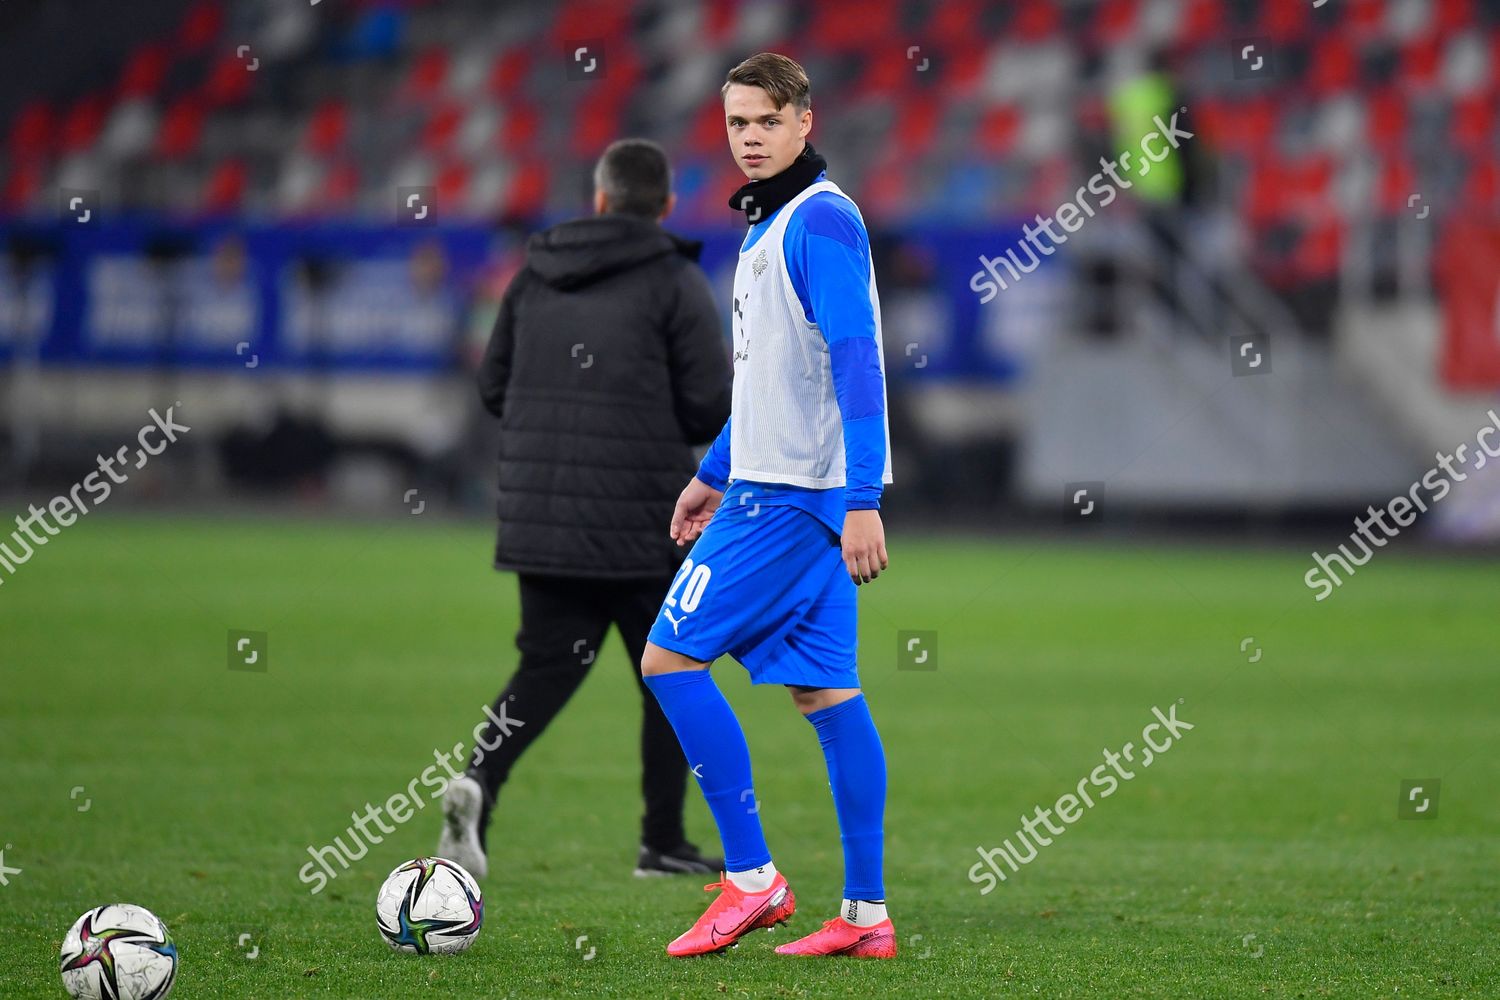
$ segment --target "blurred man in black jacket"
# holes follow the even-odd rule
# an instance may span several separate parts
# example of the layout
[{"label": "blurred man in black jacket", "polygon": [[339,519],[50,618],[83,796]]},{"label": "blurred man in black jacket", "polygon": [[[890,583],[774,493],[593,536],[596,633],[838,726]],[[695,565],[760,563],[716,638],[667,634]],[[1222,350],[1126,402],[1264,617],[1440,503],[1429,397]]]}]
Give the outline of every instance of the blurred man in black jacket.
[{"label": "blurred man in black jacket", "polygon": [[[697,469],[691,446],[711,441],[729,417],[732,375],[725,340],[708,282],[696,262],[702,245],[673,236],[658,225],[675,205],[667,156],[652,142],[627,139],[609,146],[595,169],[594,217],[565,223],[530,238],[526,265],[507,288],[478,379],[484,405],[501,420],[496,568],[518,573],[521,608],[520,666],[489,711],[465,776],[449,784],[444,803],[445,827],[437,851],[482,878],[487,872],[486,831],[497,793],[518,758],[560,710],[586,676],[611,622],[617,626],[639,682],[639,660],[649,631],[683,555],[665,530],[682,485]],[[641,684],[644,712],[641,739],[645,812],[636,875],[718,871],[722,863],[685,841],[682,818],[687,768],[679,743],[653,695]]]}]

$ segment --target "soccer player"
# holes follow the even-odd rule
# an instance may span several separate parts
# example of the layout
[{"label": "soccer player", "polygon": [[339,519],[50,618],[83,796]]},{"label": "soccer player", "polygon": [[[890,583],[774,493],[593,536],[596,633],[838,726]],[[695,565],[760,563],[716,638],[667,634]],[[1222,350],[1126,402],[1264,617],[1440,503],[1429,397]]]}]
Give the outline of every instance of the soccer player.
[{"label": "soccer player", "polygon": [[855,585],[869,582],[888,566],[878,500],[891,478],[879,307],[867,233],[855,204],[825,177],[826,161],[806,142],[812,122],[809,79],[800,64],[777,53],[761,53],[733,68],[722,90],[730,149],[748,181],[730,200],[751,224],[740,251],[733,298],[734,381],[731,416],[677,502],[669,532],[679,545],[698,540],[675,577],[642,655],[642,673],[677,734],[719,829],[726,856],[725,878],[705,888],[722,890],[695,925],[667,946],[669,956],[686,956],[722,950],[756,927],[772,927],[793,915],[796,898],[773,862],[762,832],[745,733],[707,670],[725,652],[747,667],[754,682],[784,685],[815,730],[824,753],[843,843],[846,883],[840,912],[818,931],[776,949],[779,954],[894,958],[898,944],[886,911],[882,866],[886,770],[883,749],[857,678]]}]

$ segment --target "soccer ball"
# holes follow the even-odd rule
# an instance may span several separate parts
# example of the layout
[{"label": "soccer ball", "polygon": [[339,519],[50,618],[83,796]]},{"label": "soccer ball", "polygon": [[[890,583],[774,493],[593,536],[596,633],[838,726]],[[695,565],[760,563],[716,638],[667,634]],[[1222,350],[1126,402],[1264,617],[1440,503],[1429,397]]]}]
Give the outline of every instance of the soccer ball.
[{"label": "soccer ball", "polygon": [[456,863],[440,858],[421,857],[400,865],[389,874],[380,889],[376,905],[377,924],[383,938],[390,947],[398,951],[421,954],[433,953],[446,954],[462,952],[472,945],[483,924],[483,904],[479,887],[466,870]]},{"label": "soccer ball", "polygon": [[130,904],[117,903],[97,907],[82,914],[68,931],[60,950],[62,981],[69,994],[78,1000],[164,1000],[172,990],[178,966],[178,953],[165,924],[146,908]]}]

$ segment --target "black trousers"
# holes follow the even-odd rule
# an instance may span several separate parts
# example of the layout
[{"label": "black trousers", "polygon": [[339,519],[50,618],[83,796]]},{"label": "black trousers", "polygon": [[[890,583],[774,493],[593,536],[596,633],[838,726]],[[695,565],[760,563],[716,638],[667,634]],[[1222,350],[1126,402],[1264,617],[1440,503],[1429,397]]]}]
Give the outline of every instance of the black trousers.
[{"label": "black trousers", "polygon": [[484,830],[500,788],[518,759],[560,711],[588,674],[611,623],[618,628],[642,696],[643,718],[641,730],[642,788],[645,805],[641,842],[657,850],[670,850],[684,842],[683,813],[688,768],[677,737],[654,696],[640,678],[640,661],[648,635],[672,579],[620,581],[519,574],[521,625],[516,641],[521,656],[518,669],[496,699],[478,743],[496,748],[485,752],[477,744],[469,768],[485,787]]}]

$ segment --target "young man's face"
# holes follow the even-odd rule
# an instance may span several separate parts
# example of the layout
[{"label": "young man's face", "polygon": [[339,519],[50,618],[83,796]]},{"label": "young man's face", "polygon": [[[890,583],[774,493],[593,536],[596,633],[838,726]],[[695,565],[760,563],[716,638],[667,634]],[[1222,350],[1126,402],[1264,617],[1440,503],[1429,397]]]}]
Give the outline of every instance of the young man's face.
[{"label": "young man's face", "polygon": [[724,101],[727,131],[732,153],[740,169],[752,181],[771,177],[786,169],[801,153],[811,127],[812,115],[810,110],[799,111],[791,102],[778,109],[763,88],[734,83],[727,91]]}]

